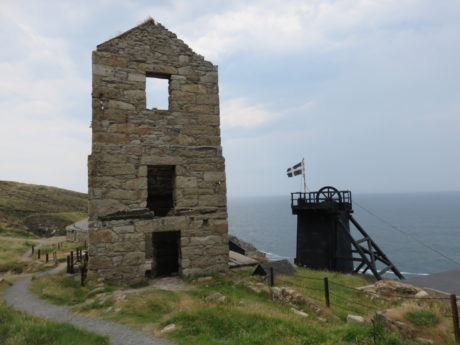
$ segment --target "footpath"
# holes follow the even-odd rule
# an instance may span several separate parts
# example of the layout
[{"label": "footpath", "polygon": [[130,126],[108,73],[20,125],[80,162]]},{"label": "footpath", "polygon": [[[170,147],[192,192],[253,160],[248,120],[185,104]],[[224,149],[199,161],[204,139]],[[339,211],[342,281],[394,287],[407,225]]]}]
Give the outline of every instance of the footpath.
[{"label": "footpath", "polygon": [[[60,322],[67,322],[77,327],[103,335],[108,336],[112,345],[173,345],[173,343],[163,339],[145,336],[140,332],[128,326],[113,322],[104,320],[77,315],[70,311],[68,307],[52,305],[47,302],[36,297],[29,290],[29,288],[32,277],[27,277],[15,281],[12,286],[5,290],[3,297],[7,304],[12,306],[17,309],[39,317],[45,319]],[[48,272],[36,274],[37,276],[56,273],[63,269],[63,264]]]}]

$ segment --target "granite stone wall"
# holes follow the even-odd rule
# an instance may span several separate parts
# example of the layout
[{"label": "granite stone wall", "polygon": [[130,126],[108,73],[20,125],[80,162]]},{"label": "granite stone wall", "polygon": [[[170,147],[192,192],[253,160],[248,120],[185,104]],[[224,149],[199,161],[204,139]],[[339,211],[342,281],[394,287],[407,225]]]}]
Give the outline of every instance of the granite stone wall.
[{"label": "granite stone wall", "polygon": [[[217,67],[192,51],[186,44],[161,25],[150,19],[142,24],[98,46],[93,53],[92,128],[92,152],[88,159],[89,179],[89,268],[108,281],[132,283],[145,279],[146,262],[153,262],[151,250],[152,233],[160,231],[180,231],[179,274],[188,275],[225,271],[228,266],[228,251],[225,164],[221,149]],[[165,165],[174,167],[173,206],[165,215],[159,215],[149,208],[146,200],[157,197],[149,194],[149,167]],[[169,102],[167,110],[146,109],[146,77],[158,76],[169,80]]]}]

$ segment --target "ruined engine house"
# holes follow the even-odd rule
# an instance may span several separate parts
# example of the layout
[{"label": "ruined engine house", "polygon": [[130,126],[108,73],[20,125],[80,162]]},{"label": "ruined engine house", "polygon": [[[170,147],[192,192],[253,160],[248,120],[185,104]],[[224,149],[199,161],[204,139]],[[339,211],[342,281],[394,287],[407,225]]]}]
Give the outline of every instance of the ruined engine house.
[{"label": "ruined engine house", "polygon": [[[98,46],[92,56],[92,152],[89,158],[89,268],[107,281],[135,283],[147,276],[207,274],[226,270],[228,266],[228,250],[225,164],[221,149],[217,67],[192,51],[186,44],[161,25],[150,19],[140,25]],[[164,86],[167,99],[164,105],[149,106],[149,97],[157,97],[155,86],[151,92],[145,88],[152,81]]]}]

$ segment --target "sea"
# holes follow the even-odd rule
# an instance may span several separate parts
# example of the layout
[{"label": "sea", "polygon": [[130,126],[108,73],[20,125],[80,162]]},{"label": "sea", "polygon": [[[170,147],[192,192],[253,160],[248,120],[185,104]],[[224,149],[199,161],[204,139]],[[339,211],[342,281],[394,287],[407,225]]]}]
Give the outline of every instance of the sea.
[{"label": "sea", "polygon": [[[353,193],[353,216],[406,278],[452,270],[460,270],[460,192],[429,192],[431,193],[365,194]],[[293,262],[296,248],[296,216],[291,213],[291,196],[287,193],[285,196],[243,197],[228,197],[229,229],[230,233],[254,245],[272,260],[287,259]],[[359,238],[356,229],[350,224],[353,237]],[[391,278],[392,273],[386,275]]]}]

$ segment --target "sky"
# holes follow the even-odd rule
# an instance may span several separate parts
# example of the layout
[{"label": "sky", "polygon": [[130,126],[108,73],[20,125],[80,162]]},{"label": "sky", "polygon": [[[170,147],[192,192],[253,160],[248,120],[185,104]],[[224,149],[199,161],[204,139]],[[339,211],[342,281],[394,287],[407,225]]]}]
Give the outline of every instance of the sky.
[{"label": "sky", "polygon": [[222,146],[226,162],[228,196],[285,195],[301,189],[301,177],[287,178],[286,169],[305,158],[307,185],[311,191],[326,185],[361,193],[460,191],[460,0],[231,0],[227,1],[191,0],[156,1],[60,0],[0,0],[0,179],[54,186],[87,192],[87,157],[90,153],[91,137],[91,52],[99,44],[151,17],[175,33],[195,51],[219,67]]}]

